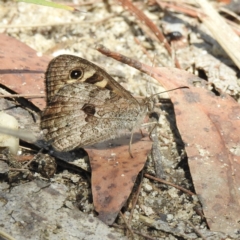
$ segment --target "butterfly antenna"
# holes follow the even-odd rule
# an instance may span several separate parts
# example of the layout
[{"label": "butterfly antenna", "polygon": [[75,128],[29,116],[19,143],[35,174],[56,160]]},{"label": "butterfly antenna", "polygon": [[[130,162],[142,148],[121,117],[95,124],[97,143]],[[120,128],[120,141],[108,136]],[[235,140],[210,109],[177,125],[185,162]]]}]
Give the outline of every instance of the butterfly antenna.
[{"label": "butterfly antenna", "polygon": [[180,87],[175,88],[168,90],[164,91],[151,95],[150,98],[152,98],[157,95],[169,92],[174,91],[180,89],[190,88],[186,86],[182,86]]}]

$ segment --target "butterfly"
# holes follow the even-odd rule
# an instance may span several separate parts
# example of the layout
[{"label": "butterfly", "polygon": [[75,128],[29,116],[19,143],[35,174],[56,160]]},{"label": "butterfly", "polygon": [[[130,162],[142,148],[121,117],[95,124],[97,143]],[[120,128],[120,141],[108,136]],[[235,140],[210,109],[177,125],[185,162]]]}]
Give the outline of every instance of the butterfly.
[{"label": "butterfly", "polygon": [[87,60],[73,55],[60,55],[52,60],[49,64],[45,75],[46,83],[47,105],[42,114],[41,123],[41,128],[43,131],[45,140],[52,145],[55,150],[64,152],[83,147],[120,136],[127,130],[131,132],[140,126],[149,110],[152,100],[149,98],[138,100],[132,96],[130,92],[128,91],[112,78],[108,73],[98,66]]}]

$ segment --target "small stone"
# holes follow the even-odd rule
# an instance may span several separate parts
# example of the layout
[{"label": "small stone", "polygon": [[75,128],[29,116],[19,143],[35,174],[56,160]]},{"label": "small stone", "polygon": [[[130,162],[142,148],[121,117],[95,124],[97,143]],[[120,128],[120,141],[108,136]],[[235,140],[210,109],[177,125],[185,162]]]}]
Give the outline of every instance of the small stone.
[{"label": "small stone", "polygon": [[[10,135],[0,134],[0,146],[3,147],[8,147],[11,154],[17,154],[19,146],[19,138],[14,137]],[[7,129],[8,128],[11,130],[17,130],[19,125],[17,119],[10,115],[3,112],[0,112],[0,126]]]},{"label": "small stone", "polygon": [[80,178],[79,176],[75,175],[71,177],[71,181],[74,183],[75,183],[79,182]]},{"label": "small stone", "polygon": [[167,221],[172,221],[174,217],[172,214],[167,214]]},{"label": "small stone", "polygon": [[147,192],[151,192],[153,189],[151,185],[146,183],[145,185],[144,183],[144,190]]},{"label": "small stone", "polygon": [[73,202],[67,201],[65,202],[65,206],[69,208],[70,209],[74,209],[74,207],[72,203]]},{"label": "small stone", "polygon": [[147,216],[149,216],[155,213],[151,207],[148,207],[144,205],[141,205],[141,207],[144,212]]}]

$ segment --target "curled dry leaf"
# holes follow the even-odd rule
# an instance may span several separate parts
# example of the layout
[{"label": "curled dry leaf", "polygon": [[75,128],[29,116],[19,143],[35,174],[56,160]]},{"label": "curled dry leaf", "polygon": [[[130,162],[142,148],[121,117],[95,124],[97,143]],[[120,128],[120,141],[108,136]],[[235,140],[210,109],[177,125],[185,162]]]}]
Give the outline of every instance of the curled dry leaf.
[{"label": "curled dry leaf", "polygon": [[129,146],[130,136],[127,135],[123,137],[94,145],[85,149],[88,153],[92,170],[92,188],[93,200],[96,211],[99,213],[99,218],[104,222],[109,225],[113,223],[119,212],[127,200],[131,192],[138,173],[142,170],[146,161],[146,157],[151,149],[152,143],[148,136],[142,137],[141,133],[135,133],[133,137],[133,141],[131,145],[131,151],[133,158],[129,155]]}]

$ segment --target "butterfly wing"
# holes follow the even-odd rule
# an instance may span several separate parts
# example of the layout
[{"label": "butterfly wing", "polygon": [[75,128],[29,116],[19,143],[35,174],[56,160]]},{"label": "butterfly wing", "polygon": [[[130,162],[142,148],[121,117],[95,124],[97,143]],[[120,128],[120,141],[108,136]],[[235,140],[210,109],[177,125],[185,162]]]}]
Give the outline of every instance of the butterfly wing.
[{"label": "butterfly wing", "polygon": [[124,128],[130,130],[140,121],[141,121],[146,112],[146,106],[140,104],[133,96],[102,69],[87,60],[75,56],[67,55],[62,55],[50,61],[46,74],[47,107],[42,115],[41,127],[44,132],[45,138],[56,150],[63,151],[68,151],[77,147],[81,147],[89,145],[118,136]]},{"label": "butterfly wing", "polygon": [[136,124],[136,122],[142,119],[146,113],[146,109],[141,106],[134,103],[113,93],[107,89],[103,89],[91,84],[85,83],[74,83],[61,88],[58,93],[54,96],[44,112],[42,117],[41,126],[44,132],[45,138],[57,151],[68,151],[78,147],[82,147],[119,136],[124,129],[128,129],[131,130]]},{"label": "butterfly wing", "polygon": [[54,97],[57,92],[63,87],[67,84],[71,84],[75,82],[83,82],[98,86],[101,88],[107,89],[124,98],[126,98],[133,102],[137,102],[137,100],[125,89],[117,82],[104,70],[93,63],[85,59],[76,56],[70,55],[60,55],[52,60],[49,64],[45,75],[46,83],[46,88],[47,102],[50,102],[52,97]]}]

